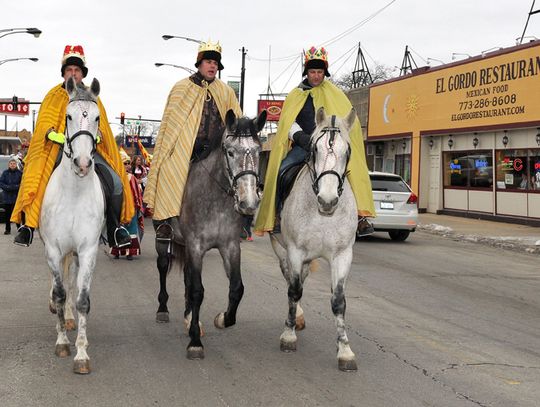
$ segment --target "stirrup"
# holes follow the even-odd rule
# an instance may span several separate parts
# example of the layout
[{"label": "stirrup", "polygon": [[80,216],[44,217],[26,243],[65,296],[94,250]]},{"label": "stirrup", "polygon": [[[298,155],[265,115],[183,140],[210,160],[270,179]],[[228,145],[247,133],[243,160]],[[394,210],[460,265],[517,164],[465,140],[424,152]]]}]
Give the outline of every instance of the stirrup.
[{"label": "stirrup", "polygon": [[21,225],[17,230],[17,234],[14,239],[14,244],[25,247],[29,247],[33,240],[33,229],[25,225]]},{"label": "stirrup", "polygon": [[357,232],[357,237],[363,237],[368,236],[374,233],[375,231],[373,226],[365,217],[361,217],[358,221]]},{"label": "stirrup", "polygon": [[[131,244],[131,237],[128,232],[127,229],[122,226],[119,226],[115,231],[114,233],[115,247],[121,248],[123,247],[130,246]],[[117,235],[122,233],[126,234],[122,237]]]},{"label": "stirrup", "polygon": [[166,242],[168,243],[172,241],[173,237],[173,231],[172,226],[168,223],[162,223],[156,227],[156,239],[157,241]]}]

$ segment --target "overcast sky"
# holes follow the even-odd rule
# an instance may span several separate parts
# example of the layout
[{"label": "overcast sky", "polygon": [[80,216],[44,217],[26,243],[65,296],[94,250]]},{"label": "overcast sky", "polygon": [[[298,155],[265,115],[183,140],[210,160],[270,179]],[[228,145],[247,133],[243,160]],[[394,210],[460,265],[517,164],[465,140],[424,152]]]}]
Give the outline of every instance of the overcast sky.
[{"label": "overcast sky", "polygon": [[[179,39],[163,40],[160,36],[167,34],[221,42],[223,49],[223,80],[239,80],[242,47],[247,48],[244,113],[254,116],[258,94],[267,92],[269,76],[273,93],[288,92],[301,81],[300,52],[312,45],[325,45],[329,53],[330,71],[336,78],[353,70],[356,58],[356,47],[360,41],[369,66],[383,64],[390,67],[401,66],[406,44],[412,49],[412,54],[418,65],[424,65],[427,57],[452,63],[452,52],[476,55],[491,48],[513,46],[522,33],[532,4],[532,0],[336,0],[284,1],[232,0],[208,1],[122,0],[65,1],[57,0],[4,0],[0,16],[0,28],[36,27],[43,31],[39,39],[27,34],[13,34],[0,39],[0,60],[21,57],[38,57],[40,62],[22,61],[10,62],[0,65],[0,99],[14,96],[40,102],[50,88],[61,82],[60,63],[64,46],[70,44],[84,46],[89,71],[87,85],[94,76],[101,82],[101,97],[111,122],[123,112],[129,117],[140,115],[144,118],[160,119],[168,93],[175,82],[188,75],[184,70],[165,66],[156,69],[154,62],[170,63],[193,68],[197,51],[197,43]],[[526,35],[540,37],[540,14],[531,16]],[[31,128],[31,120],[8,117],[8,130]],[[269,64],[268,59],[270,46],[273,61]],[[540,9],[540,2],[536,2],[535,9]],[[0,128],[5,128],[2,117]]]}]

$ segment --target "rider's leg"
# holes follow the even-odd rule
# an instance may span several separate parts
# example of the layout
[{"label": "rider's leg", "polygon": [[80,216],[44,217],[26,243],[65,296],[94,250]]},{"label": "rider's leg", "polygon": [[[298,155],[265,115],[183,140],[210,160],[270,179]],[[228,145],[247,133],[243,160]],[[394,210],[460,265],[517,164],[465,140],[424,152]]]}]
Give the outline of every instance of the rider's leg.
[{"label": "rider's leg", "polygon": [[121,179],[99,154],[95,154],[95,166],[96,172],[101,181],[105,195],[106,205],[106,215],[107,237],[110,247],[125,247],[131,245],[131,238],[128,231],[120,223],[121,213],[123,201],[123,191]]},{"label": "rider's leg", "polygon": [[[25,223],[25,216],[24,212],[21,212],[21,218],[22,224],[17,224],[18,229],[17,230],[17,234],[14,239],[14,243],[21,246],[28,247],[32,242],[35,228]],[[63,155],[63,150],[59,149],[55,162],[54,169],[56,169],[60,163]]]}]

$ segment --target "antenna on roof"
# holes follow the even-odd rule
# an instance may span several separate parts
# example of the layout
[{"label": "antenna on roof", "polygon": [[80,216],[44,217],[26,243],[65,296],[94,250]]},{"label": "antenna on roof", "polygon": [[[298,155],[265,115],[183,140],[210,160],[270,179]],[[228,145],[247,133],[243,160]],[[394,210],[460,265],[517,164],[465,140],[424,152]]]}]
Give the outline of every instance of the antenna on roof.
[{"label": "antenna on roof", "polygon": [[358,45],[358,51],[354,69],[352,73],[353,88],[363,87],[372,84],[373,80],[368,68],[368,67],[359,42]]},{"label": "antenna on roof", "polygon": [[528,14],[527,20],[521,37],[518,44],[522,44],[528,24],[531,15],[532,15],[540,12],[540,9],[533,11],[534,6],[535,4],[535,0],[533,0],[530,11]]},{"label": "antenna on roof", "polygon": [[400,70],[400,76],[406,75],[408,73],[412,73],[413,67],[414,64],[414,68],[418,68],[418,67],[411,54],[409,50],[408,45],[406,45],[405,50],[404,56]]}]

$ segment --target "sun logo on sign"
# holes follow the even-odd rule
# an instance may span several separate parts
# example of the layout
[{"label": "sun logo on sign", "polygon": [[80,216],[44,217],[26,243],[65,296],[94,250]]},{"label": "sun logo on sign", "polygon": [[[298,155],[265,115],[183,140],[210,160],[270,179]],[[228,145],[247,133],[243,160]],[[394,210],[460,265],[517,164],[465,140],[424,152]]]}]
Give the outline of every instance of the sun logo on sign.
[{"label": "sun logo on sign", "polygon": [[412,119],[416,118],[419,107],[419,97],[416,95],[410,95],[407,100],[405,109],[407,118]]}]

